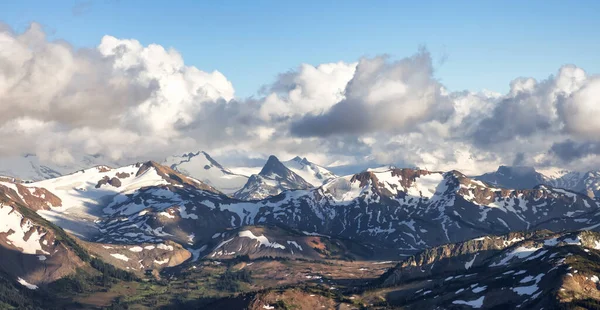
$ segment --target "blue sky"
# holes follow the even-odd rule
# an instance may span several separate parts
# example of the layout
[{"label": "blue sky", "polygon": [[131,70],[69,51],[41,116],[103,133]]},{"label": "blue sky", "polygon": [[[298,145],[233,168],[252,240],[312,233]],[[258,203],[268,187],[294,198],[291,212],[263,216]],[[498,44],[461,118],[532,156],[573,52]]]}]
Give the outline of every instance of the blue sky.
[{"label": "blue sky", "polygon": [[33,21],[41,23],[54,39],[64,39],[77,47],[96,46],[103,35],[137,39],[144,44],[155,43],[174,48],[182,54],[187,64],[203,70],[220,70],[233,84],[239,97],[251,96],[263,85],[273,81],[277,74],[296,68],[301,63],[317,64],[342,60],[352,62],[363,56],[387,54],[397,58],[413,55],[422,44],[432,52],[436,65],[436,76],[451,90],[491,90],[505,92],[510,81],[518,76],[547,77],[564,64],[573,63],[591,73],[599,73],[600,42],[598,38],[600,2],[595,1],[309,1],[31,1],[0,1],[0,20],[21,32]]}]

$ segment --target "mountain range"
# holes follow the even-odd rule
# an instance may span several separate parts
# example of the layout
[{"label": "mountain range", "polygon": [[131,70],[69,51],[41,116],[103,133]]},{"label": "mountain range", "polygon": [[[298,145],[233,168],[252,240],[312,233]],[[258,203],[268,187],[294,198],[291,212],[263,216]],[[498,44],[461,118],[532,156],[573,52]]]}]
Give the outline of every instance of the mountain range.
[{"label": "mountain range", "polygon": [[[600,298],[598,287],[600,236],[600,201],[595,199],[596,181],[595,173],[541,173],[526,167],[501,167],[493,173],[469,177],[458,171],[434,171],[381,167],[341,177],[299,156],[283,162],[271,155],[258,174],[245,176],[233,173],[203,151],[170,157],[161,164],[151,161],[113,168],[101,165],[34,182],[24,182],[12,177],[0,180],[0,305],[39,307],[51,299],[59,308],[109,307],[115,303],[150,308],[169,307],[280,309],[306,299],[314,300],[298,307],[379,308],[441,309],[452,308],[548,308],[596,305]],[[172,295],[161,289],[170,286]],[[115,297],[134,295],[130,300]]]},{"label": "mountain range", "polygon": [[600,171],[594,171],[580,172],[555,169],[551,169],[539,172],[532,167],[518,167],[500,166],[497,171],[484,174],[475,178],[495,185],[507,188],[524,189],[534,188],[537,185],[546,185],[563,188],[583,193],[593,198],[600,193]]}]

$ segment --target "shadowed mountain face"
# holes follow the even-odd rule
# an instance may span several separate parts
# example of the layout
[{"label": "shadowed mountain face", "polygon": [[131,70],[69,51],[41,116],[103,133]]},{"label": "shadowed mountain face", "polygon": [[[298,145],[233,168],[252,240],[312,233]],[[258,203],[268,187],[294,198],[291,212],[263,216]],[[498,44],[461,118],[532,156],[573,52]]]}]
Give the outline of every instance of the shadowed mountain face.
[{"label": "shadowed mountain face", "polygon": [[558,170],[559,171],[547,171],[544,173],[536,171],[533,167],[509,166],[500,166],[496,172],[488,173],[474,178],[494,185],[500,187],[514,189],[531,189],[538,185],[545,185],[562,188],[581,193],[589,196],[593,198],[600,193],[600,172],[596,171],[582,172]]},{"label": "shadowed mountain face", "polygon": [[[575,309],[578,305],[587,308],[596,304],[600,296],[598,260],[600,256],[600,234],[591,232],[554,233],[547,231],[525,233],[513,233],[501,236],[486,236],[459,243],[445,245],[426,250],[402,262],[382,276],[379,281],[383,287],[388,304],[409,309],[428,309],[462,307],[489,309],[503,308],[544,309]],[[366,298],[374,298],[378,293],[370,292]]]},{"label": "shadowed mountain face", "polygon": [[[70,247],[62,242],[60,235],[39,216],[31,210],[39,209],[39,196],[22,196],[17,193],[31,193],[28,189],[21,186],[11,188],[0,182],[0,271],[23,283],[29,283],[31,287],[51,282],[74,273],[77,268],[83,266],[83,262]],[[37,188],[31,192],[45,195],[48,194],[48,201],[55,201],[56,197]],[[32,209],[28,209],[24,206],[29,205]]]},{"label": "shadowed mountain face", "polygon": [[303,179],[303,178],[289,169],[274,156],[270,156],[265,164],[259,174],[253,175],[249,178],[245,186],[233,195],[233,197],[243,200],[255,200],[264,199],[270,196],[274,196],[286,190],[310,189],[314,186]]},{"label": "shadowed mountain face", "polygon": [[500,166],[497,171],[476,177],[474,178],[503,188],[520,189],[531,189],[540,184],[547,184],[547,178],[532,167],[514,166],[515,167],[507,166]]}]

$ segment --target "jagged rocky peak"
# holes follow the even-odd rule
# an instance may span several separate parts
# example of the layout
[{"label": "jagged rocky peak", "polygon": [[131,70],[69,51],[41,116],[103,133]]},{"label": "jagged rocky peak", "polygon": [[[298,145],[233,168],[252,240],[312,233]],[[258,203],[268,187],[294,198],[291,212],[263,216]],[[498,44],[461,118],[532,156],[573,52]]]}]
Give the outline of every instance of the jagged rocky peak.
[{"label": "jagged rocky peak", "polygon": [[307,164],[309,163],[307,159],[305,158],[303,158],[299,156],[295,156],[292,160],[293,161],[301,163]]},{"label": "jagged rocky peak", "polygon": [[236,192],[233,196],[238,199],[247,200],[263,199],[269,196],[277,195],[286,190],[307,189],[314,187],[314,186],[305,180],[299,175],[289,169],[273,155],[271,155],[262,169],[257,175],[252,175],[242,189]]},{"label": "jagged rocky peak", "polygon": [[264,176],[277,175],[281,176],[285,176],[289,174],[290,170],[282,164],[276,156],[272,155],[271,154],[259,174],[259,175]]},{"label": "jagged rocky peak", "polygon": [[285,182],[284,189],[307,189],[312,187],[312,185],[306,181],[300,176],[291,170],[286,167],[275,155],[271,155],[261,170],[258,175],[265,178],[281,182]]},{"label": "jagged rocky peak", "polygon": [[402,191],[406,191],[410,188],[426,184],[415,184],[418,183],[428,183],[427,186],[433,189],[443,180],[444,174],[440,172],[433,172],[425,170],[409,168],[391,168],[386,170],[379,169],[377,170],[367,170],[354,175],[350,178],[350,182],[356,184],[361,187],[371,186],[376,191],[385,193]]},{"label": "jagged rocky peak", "polygon": [[302,165],[309,166],[309,165],[313,165],[313,163],[309,161],[306,157],[303,158],[299,156],[297,156],[293,158],[292,161],[296,162]]},{"label": "jagged rocky peak", "polygon": [[179,163],[172,163],[170,167],[174,169],[180,165],[184,162],[189,162],[194,159],[198,157],[205,157],[199,160],[203,160],[208,163],[202,167],[207,170],[213,167],[229,172],[228,169],[225,168],[219,163],[210,156],[207,152],[203,151],[197,151],[195,152],[190,152],[179,156]]}]

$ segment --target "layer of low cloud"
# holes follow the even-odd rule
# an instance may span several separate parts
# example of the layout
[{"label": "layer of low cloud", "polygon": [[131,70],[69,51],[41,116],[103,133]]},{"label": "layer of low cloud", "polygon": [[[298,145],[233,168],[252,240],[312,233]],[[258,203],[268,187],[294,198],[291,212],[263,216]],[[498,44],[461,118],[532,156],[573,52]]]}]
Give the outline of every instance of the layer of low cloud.
[{"label": "layer of low cloud", "polygon": [[175,49],[153,44],[145,46],[134,40],[104,36],[96,47],[76,50],[64,41],[49,41],[41,27],[34,23],[24,33],[16,33],[8,27],[0,25],[0,109],[0,131],[4,137],[0,149],[0,159],[34,153],[44,162],[67,165],[86,155],[93,155],[117,162],[157,159],[176,153],[204,150],[231,165],[241,165],[272,154],[285,158],[300,155],[324,165],[351,166],[386,164],[441,170],[456,169],[471,174],[493,170],[500,164],[530,165],[540,167],[558,166],[577,170],[598,169],[600,149],[600,77],[591,75],[573,64],[557,68],[557,73],[542,80],[520,77],[508,82],[511,90],[505,94],[483,91],[449,92],[437,78],[430,54],[423,48],[404,58],[394,60],[384,56],[361,59],[353,63],[340,62],[315,65],[304,64],[281,74],[261,89],[257,98],[236,98],[233,84],[219,71],[207,72],[187,64]]}]

